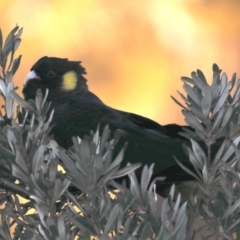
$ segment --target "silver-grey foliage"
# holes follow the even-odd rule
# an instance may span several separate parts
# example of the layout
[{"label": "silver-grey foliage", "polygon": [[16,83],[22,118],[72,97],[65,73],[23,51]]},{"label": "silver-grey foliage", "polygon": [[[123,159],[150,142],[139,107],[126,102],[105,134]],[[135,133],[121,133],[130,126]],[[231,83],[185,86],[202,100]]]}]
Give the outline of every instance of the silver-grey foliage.
[{"label": "silver-grey foliage", "polygon": [[[164,200],[162,212],[159,208],[159,198],[155,191],[155,181],[164,179],[160,178],[150,181],[154,166],[144,166],[140,184],[137,180],[134,172],[141,164],[129,164],[121,169],[120,167],[127,144],[124,145],[115,158],[113,158],[113,150],[120,136],[117,130],[113,139],[109,139],[110,133],[109,127],[106,126],[101,136],[98,129],[82,139],[78,137],[73,139],[74,145],[68,150],[59,147],[50,134],[51,129],[50,124],[54,111],[49,112],[50,104],[46,102],[48,92],[44,93],[37,91],[35,100],[25,101],[15,91],[12,78],[20,63],[21,56],[14,60],[14,54],[21,41],[22,30],[17,26],[10,32],[3,46],[2,34],[0,30],[0,64],[1,68],[0,93],[5,102],[0,121],[0,202],[2,206],[0,213],[0,239],[66,240],[81,239],[114,239],[118,240],[131,239],[156,239],[161,240],[168,239],[177,240],[186,238],[188,217],[187,216],[186,203],[181,203],[181,195],[176,193],[173,185],[168,198]],[[122,186],[113,180],[127,175],[130,177],[130,188],[126,187],[123,182]]]},{"label": "silver-grey foliage", "polygon": [[204,218],[207,227],[211,232],[202,239],[208,239],[212,236],[215,239],[233,239],[234,234],[239,240],[240,218],[239,210],[240,202],[240,186],[239,178],[240,154],[239,150],[240,132],[240,79],[236,80],[236,74],[233,75],[229,82],[226,73],[221,74],[221,71],[215,63],[213,66],[213,77],[211,85],[207,82],[203,74],[199,69],[191,74],[192,78],[182,77],[184,83],[183,87],[187,94],[186,98],[183,94],[179,93],[185,104],[185,106],[173,97],[174,101],[183,108],[182,112],[188,125],[192,127],[192,130],[186,129],[187,131],[182,134],[191,140],[191,147],[185,146],[189,159],[195,170],[194,172],[178,162],[181,167],[197,179],[198,185],[197,194],[196,192],[189,197],[189,215],[195,218],[198,214]]}]

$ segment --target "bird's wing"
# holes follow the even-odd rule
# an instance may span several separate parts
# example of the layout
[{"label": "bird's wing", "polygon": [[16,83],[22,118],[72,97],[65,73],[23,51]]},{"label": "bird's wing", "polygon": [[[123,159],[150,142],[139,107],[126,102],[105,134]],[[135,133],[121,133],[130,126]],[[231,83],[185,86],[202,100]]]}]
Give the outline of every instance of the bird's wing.
[{"label": "bird's wing", "polygon": [[[149,128],[140,127],[132,121],[132,114],[129,120],[127,113],[126,115],[109,107],[96,98],[87,96],[78,95],[68,99],[67,102],[57,102],[53,107],[55,110],[53,121],[55,125],[53,128],[53,133],[59,144],[65,147],[69,147],[71,144],[71,136],[78,136],[82,137],[86,134],[89,134],[90,130],[95,130],[99,122],[102,129],[108,124],[112,131],[119,129],[122,135],[121,146],[126,141],[129,143],[124,161],[125,162],[139,162],[150,165],[151,163],[155,163],[155,168],[157,172],[177,164],[173,156],[174,155],[181,161],[185,161],[186,157],[181,144],[185,142],[179,139],[170,138],[159,132]],[[139,119],[145,119],[140,117],[139,117]]]},{"label": "bird's wing", "polygon": [[189,126],[183,126],[175,124],[160,125],[160,124],[150,119],[136,114],[118,110],[114,109],[114,110],[118,112],[129,120],[133,123],[140,127],[153,130],[163,134],[169,137],[182,139],[186,140],[187,139],[179,134],[181,132],[183,132],[183,127],[191,129]]},{"label": "bird's wing", "polygon": [[167,135],[167,131],[166,130],[163,126],[156,122],[150,119],[139,115],[134,113],[131,113],[119,110],[113,109],[115,111],[119,113],[123,116],[127,118],[130,121],[136,125],[143,128],[150,129],[161,132],[162,133]]},{"label": "bird's wing", "polygon": [[[119,111],[109,107],[99,100],[95,95],[90,93],[86,93],[86,95],[75,95],[71,98],[61,100],[56,102],[55,105],[53,102],[53,108],[55,109],[54,120],[55,128],[60,126],[65,128],[59,130],[77,134],[81,137],[85,134],[88,134],[90,130],[95,130],[98,124],[100,123],[100,130],[104,128],[108,124],[113,132],[114,130],[120,129],[124,132],[130,132],[133,134],[139,134],[145,137],[149,136],[150,138],[155,139],[164,139],[169,137],[164,133],[164,129],[157,123],[149,119],[142,117],[138,115]],[[64,123],[68,123],[67,125]]]}]

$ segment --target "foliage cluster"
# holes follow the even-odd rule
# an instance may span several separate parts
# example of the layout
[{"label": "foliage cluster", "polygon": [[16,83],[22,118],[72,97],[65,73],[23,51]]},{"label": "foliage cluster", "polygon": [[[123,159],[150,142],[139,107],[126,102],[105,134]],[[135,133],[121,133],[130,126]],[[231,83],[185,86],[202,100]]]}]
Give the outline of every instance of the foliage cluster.
[{"label": "foliage cluster", "polygon": [[[1,113],[0,146],[0,203],[2,207],[0,211],[0,239],[9,240],[25,239],[46,240],[56,240],[88,239],[92,237],[103,240],[112,239],[120,240],[127,239],[189,240],[194,239],[201,235],[201,239],[235,239],[240,236],[240,218],[239,214],[240,198],[240,181],[239,177],[240,159],[240,152],[238,146],[240,139],[240,80],[236,80],[236,75],[229,81],[215,63],[213,67],[213,80],[210,86],[200,70],[191,74],[191,78],[183,77],[183,87],[187,95],[179,93],[185,104],[180,103],[177,99],[172,98],[183,108],[182,112],[187,123],[193,130],[186,129],[182,134],[190,140],[191,144],[183,146],[193,166],[194,171],[181,164],[181,159],[176,159],[179,165],[196,179],[196,185],[172,186],[168,197],[159,204],[160,197],[155,193],[155,183],[162,178],[151,181],[154,165],[144,166],[142,172],[141,179],[138,183],[134,170],[138,168],[140,164],[129,164],[123,168],[119,168],[124,155],[126,144],[119,152],[117,156],[113,158],[113,150],[120,137],[118,132],[110,139],[110,131],[107,125],[101,137],[98,129],[82,139],[78,138],[73,138],[74,145],[68,150],[59,147],[50,134],[50,124],[53,112],[49,113],[50,103],[46,103],[47,93],[37,92],[35,100],[25,101],[16,93],[12,79],[20,64],[21,56],[14,58],[15,53],[21,41],[22,30],[17,25],[10,33],[3,44],[2,35],[0,30],[0,65],[1,69],[0,84],[1,96],[4,101]],[[129,177],[130,187],[119,184],[114,180],[126,175]],[[201,228],[196,228],[195,221],[203,217],[205,225]],[[184,201],[180,192],[185,192],[184,197]]]}]

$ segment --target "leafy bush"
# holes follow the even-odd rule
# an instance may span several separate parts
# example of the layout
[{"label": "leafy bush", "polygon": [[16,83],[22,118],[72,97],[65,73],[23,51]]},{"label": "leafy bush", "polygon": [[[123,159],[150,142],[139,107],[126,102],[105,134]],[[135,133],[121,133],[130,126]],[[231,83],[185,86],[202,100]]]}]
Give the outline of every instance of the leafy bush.
[{"label": "leafy bush", "polygon": [[[176,159],[181,167],[196,178],[196,183],[186,183],[176,187],[172,186],[168,197],[159,204],[161,198],[155,193],[155,180],[151,181],[154,165],[143,167],[141,179],[138,183],[134,170],[138,168],[140,164],[128,164],[125,168],[120,168],[120,163],[124,157],[125,145],[114,159],[112,153],[120,135],[117,130],[113,139],[109,139],[110,131],[107,125],[101,137],[98,129],[82,139],[73,137],[74,144],[70,149],[66,150],[58,146],[50,134],[50,124],[53,113],[47,115],[50,105],[46,102],[47,92],[43,95],[39,90],[36,94],[35,101],[31,100],[27,102],[20,97],[15,91],[12,79],[20,64],[21,56],[14,60],[14,54],[20,44],[22,30],[17,26],[10,32],[3,46],[1,30],[0,34],[0,57],[1,74],[0,85],[1,95],[5,103],[1,112],[0,149],[0,186],[2,190],[0,194],[1,206],[0,239],[68,239],[88,239],[92,237],[96,239],[142,239],[174,240],[195,239],[201,235],[203,239],[236,239],[240,236],[239,227],[240,218],[239,213],[240,199],[239,195],[240,183],[239,179],[240,155],[238,144],[240,140],[240,102],[240,83],[235,74],[229,82],[226,74],[222,74],[217,65],[213,65],[213,80],[210,86],[200,70],[192,73],[192,78],[183,77],[184,86],[187,96],[179,93],[186,105],[173,98],[183,109],[183,114],[187,123],[193,130],[185,129],[183,135],[191,140],[191,146],[184,146],[195,171],[190,170]],[[126,175],[130,176],[130,188],[113,180]],[[200,218],[204,218],[204,227],[197,228],[195,222]]]}]

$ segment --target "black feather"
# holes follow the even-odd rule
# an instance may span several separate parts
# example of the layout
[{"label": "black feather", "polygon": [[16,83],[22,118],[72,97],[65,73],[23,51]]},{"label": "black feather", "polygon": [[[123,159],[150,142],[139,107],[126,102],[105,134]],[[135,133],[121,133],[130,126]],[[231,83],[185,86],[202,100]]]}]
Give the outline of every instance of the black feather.
[{"label": "black feather", "polygon": [[[175,183],[192,179],[192,177],[185,172],[177,164],[173,156],[185,164],[189,164],[189,161],[182,147],[182,143],[189,144],[188,140],[178,134],[182,131],[182,127],[175,124],[163,126],[152,120],[139,115],[114,109],[106,105],[95,95],[89,91],[86,84],[86,80],[83,76],[86,72],[79,62],[69,61],[66,59],[43,57],[31,68],[41,79],[29,79],[24,87],[23,92],[25,99],[35,98],[36,90],[40,88],[43,92],[48,88],[49,92],[48,101],[52,101],[52,107],[55,111],[52,121],[53,127],[52,131],[58,144],[65,148],[69,148],[72,144],[72,136],[78,136],[82,138],[85,134],[89,134],[90,130],[96,130],[99,123],[101,132],[107,123],[112,131],[119,129],[121,133],[122,137],[119,143],[118,148],[122,147],[124,142],[128,141],[128,145],[123,162],[125,166],[127,162],[134,163],[140,162],[144,165],[155,164],[154,171],[154,176],[166,176],[166,183]],[[69,71],[76,71],[78,78],[78,83],[75,89],[64,92],[60,87],[63,74]],[[46,77],[49,71],[53,71],[56,75],[51,78]],[[136,174],[140,174],[140,169]]]}]

